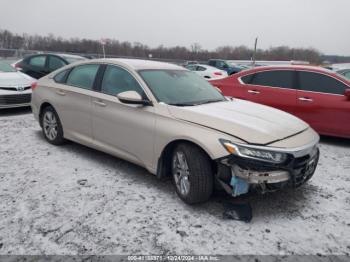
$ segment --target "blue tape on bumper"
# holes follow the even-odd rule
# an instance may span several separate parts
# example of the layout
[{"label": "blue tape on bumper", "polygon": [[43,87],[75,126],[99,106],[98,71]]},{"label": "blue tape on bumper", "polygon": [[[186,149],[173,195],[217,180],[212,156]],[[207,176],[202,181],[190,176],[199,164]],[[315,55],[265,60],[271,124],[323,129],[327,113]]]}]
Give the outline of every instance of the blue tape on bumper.
[{"label": "blue tape on bumper", "polygon": [[240,195],[245,194],[247,193],[249,189],[249,185],[246,180],[243,179],[235,176],[233,176],[231,180],[230,185],[233,187],[232,194],[235,197]]}]

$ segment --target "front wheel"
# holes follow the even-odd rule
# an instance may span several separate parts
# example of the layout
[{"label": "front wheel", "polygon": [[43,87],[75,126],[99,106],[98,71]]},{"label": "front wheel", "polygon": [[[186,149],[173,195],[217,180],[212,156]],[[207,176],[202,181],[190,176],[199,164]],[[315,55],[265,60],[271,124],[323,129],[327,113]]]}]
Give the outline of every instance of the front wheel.
[{"label": "front wheel", "polygon": [[65,140],[63,136],[63,129],[59,118],[56,112],[53,107],[49,106],[48,106],[43,109],[41,120],[41,123],[43,134],[46,140],[50,143],[55,145],[59,145],[64,144]]},{"label": "front wheel", "polygon": [[193,204],[207,201],[213,193],[213,173],[210,159],[203,150],[192,144],[182,143],[175,148],[172,158],[172,175],[177,194],[182,200],[188,204]]}]

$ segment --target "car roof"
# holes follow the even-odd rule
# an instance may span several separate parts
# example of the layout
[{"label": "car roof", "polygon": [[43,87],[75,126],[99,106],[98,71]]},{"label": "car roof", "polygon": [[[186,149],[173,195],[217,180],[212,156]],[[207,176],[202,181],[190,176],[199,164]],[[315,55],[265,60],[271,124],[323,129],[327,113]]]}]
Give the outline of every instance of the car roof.
[{"label": "car roof", "polygon": [[83,56],[68,54],[61,53],[59,54],[53,53],[49,53],[50,55],[54,55],[70,58],[84,58]]},{"label": "car roof", "polygon": [[340,73],[342,73],[350,71],[350,68],[346,68],[348,69],[340,69],[335,71],[335,72]]},{"label": "car roof", "polygon": [[247,69],[233,75],[231,76],[237,78],[248,75],[260,72],[274,70],[294,70],[309,71],[322,74],[322,73],[333,77],[339,80],[348,84],[349,84],[349,80],[343,76],[339,74],[334,71],[324,68],[315,66],[290,65],[288,65],[282,66],[278,65],[274,65],[270,66],[264,66],[256,67],[251,69]]},{"label": "car roof", "polygon": [[35,56],[46,55],[51,55],[63,57],[70,58],[84,58],[84,57],[77,55],[70,54],[60,53],[54,53],[46,52],[48,53],[44,52],[46,53],[41,53],[31,54],[24,57],[26,58],[30,58]]},{"label": "car roof", "polygon": [[330,73],[334,74],[334,71],[324,68],[315,66],[311,66],[295,65],[273,65],[269,66],[261,66],[245,70],[240,73],[248,74],[253,72],[257,72],[271,70],[308,70],[315,71],[319,72]]},{"label": "car roof", "polygon": [[96,59],[88,60],[89,63],[97,62],[102,63],[113,63],[126,66],[134,70],[154,70],[158,69],[167,70],[188,70],[178,65],[177,65],[169,63],[147,60],[136,59],[114,58],[107,58],[105,59]]},{"label": "car roof", "polygon": [[229,60],[221,59],[209,59],[209,61],[227,61]]}]

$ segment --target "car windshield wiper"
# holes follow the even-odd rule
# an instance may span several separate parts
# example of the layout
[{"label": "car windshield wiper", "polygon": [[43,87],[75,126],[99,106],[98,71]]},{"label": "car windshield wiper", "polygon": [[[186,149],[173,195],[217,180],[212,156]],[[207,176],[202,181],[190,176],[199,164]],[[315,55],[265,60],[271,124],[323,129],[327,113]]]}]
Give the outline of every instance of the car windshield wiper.
[{"label": "car windshield wiper", "polygon": [[168,105],[177,106],[183,106],[181,107],[189,106],[193,106],[196,104],[192,103],[168,103]]},{"label": "car windshield wiper", "polygon": [[226,100],[220,99],[210,99],[208,100],[201,101],[195,104],[197,105],[201,105],[210,103],[221,102]]},{"label": "car windshield wiper", "polygon": [[219,102],[224,101],[226,100],[220,99],[210,99],[206,100],[195,102],[178,103],[170,103],[167,105],[180,106],[192,106],[201,105],[205,104]]}]

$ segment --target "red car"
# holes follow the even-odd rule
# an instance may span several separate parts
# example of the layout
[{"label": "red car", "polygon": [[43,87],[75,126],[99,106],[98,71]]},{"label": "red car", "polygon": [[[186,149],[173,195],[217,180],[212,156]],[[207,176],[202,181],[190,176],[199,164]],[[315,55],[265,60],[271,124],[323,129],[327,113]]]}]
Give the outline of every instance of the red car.
[{"label": "red car", "polygon": [[317,131],[321,134],[326,135],[350,138],[350,81],[343,77],[331,71],[321,68],[306,66],[273,66],[268,67],[260,67],[243,71],[223,79],[209,81],[215,86],[219,88],[225,95],[247,100],[277,108],[290,113],[302,119],[308,123]]}]

